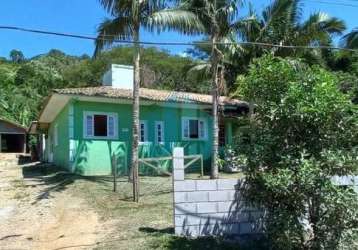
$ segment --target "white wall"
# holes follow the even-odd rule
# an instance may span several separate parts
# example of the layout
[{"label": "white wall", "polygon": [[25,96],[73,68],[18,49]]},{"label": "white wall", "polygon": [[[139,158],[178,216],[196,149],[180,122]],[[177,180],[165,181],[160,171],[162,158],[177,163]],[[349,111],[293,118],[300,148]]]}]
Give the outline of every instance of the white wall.
[{"label": "white wall", "polygon": [[105,86],[111,86],[114,88],[129,89],[133,89],[133,67],[131,66],[124,65],[112,64],[110,70],[105,73],[102,79],[104,87]]},{"label": "white wall", "polygon": [[174,169],[173,173],[174,195],[174,217],[175,231],[176,235],[195,236],[218,235],[222,236],[227,235],[235,235],[249,237],[261,234],[262,222],[262,211],[252,207],[243,200],[239,190],[243,180],[237,179],[199,180],[185,180],[184,173],[183,148],[174,148]]}]

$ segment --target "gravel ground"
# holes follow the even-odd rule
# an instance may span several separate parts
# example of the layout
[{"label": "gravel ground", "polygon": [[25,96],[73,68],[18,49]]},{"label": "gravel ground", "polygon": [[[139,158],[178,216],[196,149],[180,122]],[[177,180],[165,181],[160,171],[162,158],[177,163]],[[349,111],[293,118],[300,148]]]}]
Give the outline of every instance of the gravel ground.
[{"label": "gravel ground", "polygon": [[0,158],[0,249],[9,249],[13,250],[30,249],[91,249],[95,247],[97,241],[101,239],[103,232],[98,218],[98,214],[92,209],[80,197],[75,197],[65,188],[61,184],[51,180],[51,176],[44,175],[35,163],[19,166],[17,158],[13,155],[5,158],[3,154]]}]

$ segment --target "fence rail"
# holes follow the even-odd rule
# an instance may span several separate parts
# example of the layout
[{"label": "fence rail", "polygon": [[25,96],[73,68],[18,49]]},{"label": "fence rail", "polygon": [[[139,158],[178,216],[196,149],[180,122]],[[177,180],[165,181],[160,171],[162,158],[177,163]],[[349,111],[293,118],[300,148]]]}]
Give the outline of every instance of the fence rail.
[{"label": "fence rail", "polygon": [[[139,158],[139,163],[141,163],[159,172],[161,172],[171,177],[172,173],[168,172],[169,171],[164,170],[157,166],[152,163],[152,162],[156,162],[158,163],[161,161],[169,160],[173,160],[173,156],[169,156],[165,157],[159,157],[143,158]],[[201,178],[204,174],[203,165],[203,156],[200,154],[196,154],[198,155],[191,155],[183,156],[182,158],[185,160],[191,160],[183,166],[185,170],[187,168],[196,162],[200,160],[200,172]]]}]

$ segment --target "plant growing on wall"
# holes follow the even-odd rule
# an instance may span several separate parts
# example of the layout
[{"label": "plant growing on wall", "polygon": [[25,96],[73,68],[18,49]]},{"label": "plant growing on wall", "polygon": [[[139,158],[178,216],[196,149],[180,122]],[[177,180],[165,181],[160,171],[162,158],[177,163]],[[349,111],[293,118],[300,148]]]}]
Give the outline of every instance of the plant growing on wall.
[{"label": "plant growing on wall", "polygon": [[266,56],[252,63],[247,76],[239,77],[237,81],[238,87],[237,95],[254,102],[257,106],[250,125],[250,141],[244,148],[248,158],[248,166],[245,173],[248,184],[247,197],[253,202],[266,208],[265,229],[274,249],[336,249],[353,243],[357,236],[358,216],[358,197],[351,186],[344,187],[335,185],[331,180],[332,176],[343,176],[356,175],[358,171],[358,107],[353,104],[348,96],[339,91],[337,78],[332,74],[318,67],[309,67],[295,60],[277,58],[270,56]]}]

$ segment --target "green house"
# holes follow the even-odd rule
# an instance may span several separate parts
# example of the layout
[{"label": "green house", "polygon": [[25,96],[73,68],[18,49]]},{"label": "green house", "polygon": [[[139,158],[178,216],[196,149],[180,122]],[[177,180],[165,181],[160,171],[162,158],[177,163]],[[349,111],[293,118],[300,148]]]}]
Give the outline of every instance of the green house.
[{"label": "green house", "polygon": [[[56,89],[47,99],[37,121],[34,125],[37,132],[42,134],[43,153],[42,159],[46,161],[83,175],[107,175],[111,173],[111,156],[115,156],[117,160],[117,171],[122,174],[128,173],[131,151],[132,140],[131,136],[132,118],[132,94],[133,70],[131,66],[112,65],[110,70],[103,76],[103,85],[99,87]],[[203,154],[204,166],[209,166],[210,161],[212,136],[211,95],[140,88],[140,158],[167,156],[171,155],[173,147],[182,146],[185,150],[185,154]],[[247,103],[225,97],[220,97],[221,114],[220,119],[220,146],[231,143],[237,127],[237,117],[248,110]],[[169,161],[162,161],[158,163],[158,167],[170,171],[171,165]],[[153,174],[153,170],[144,166],[140,166],[140,173],[145,174]]]}]

